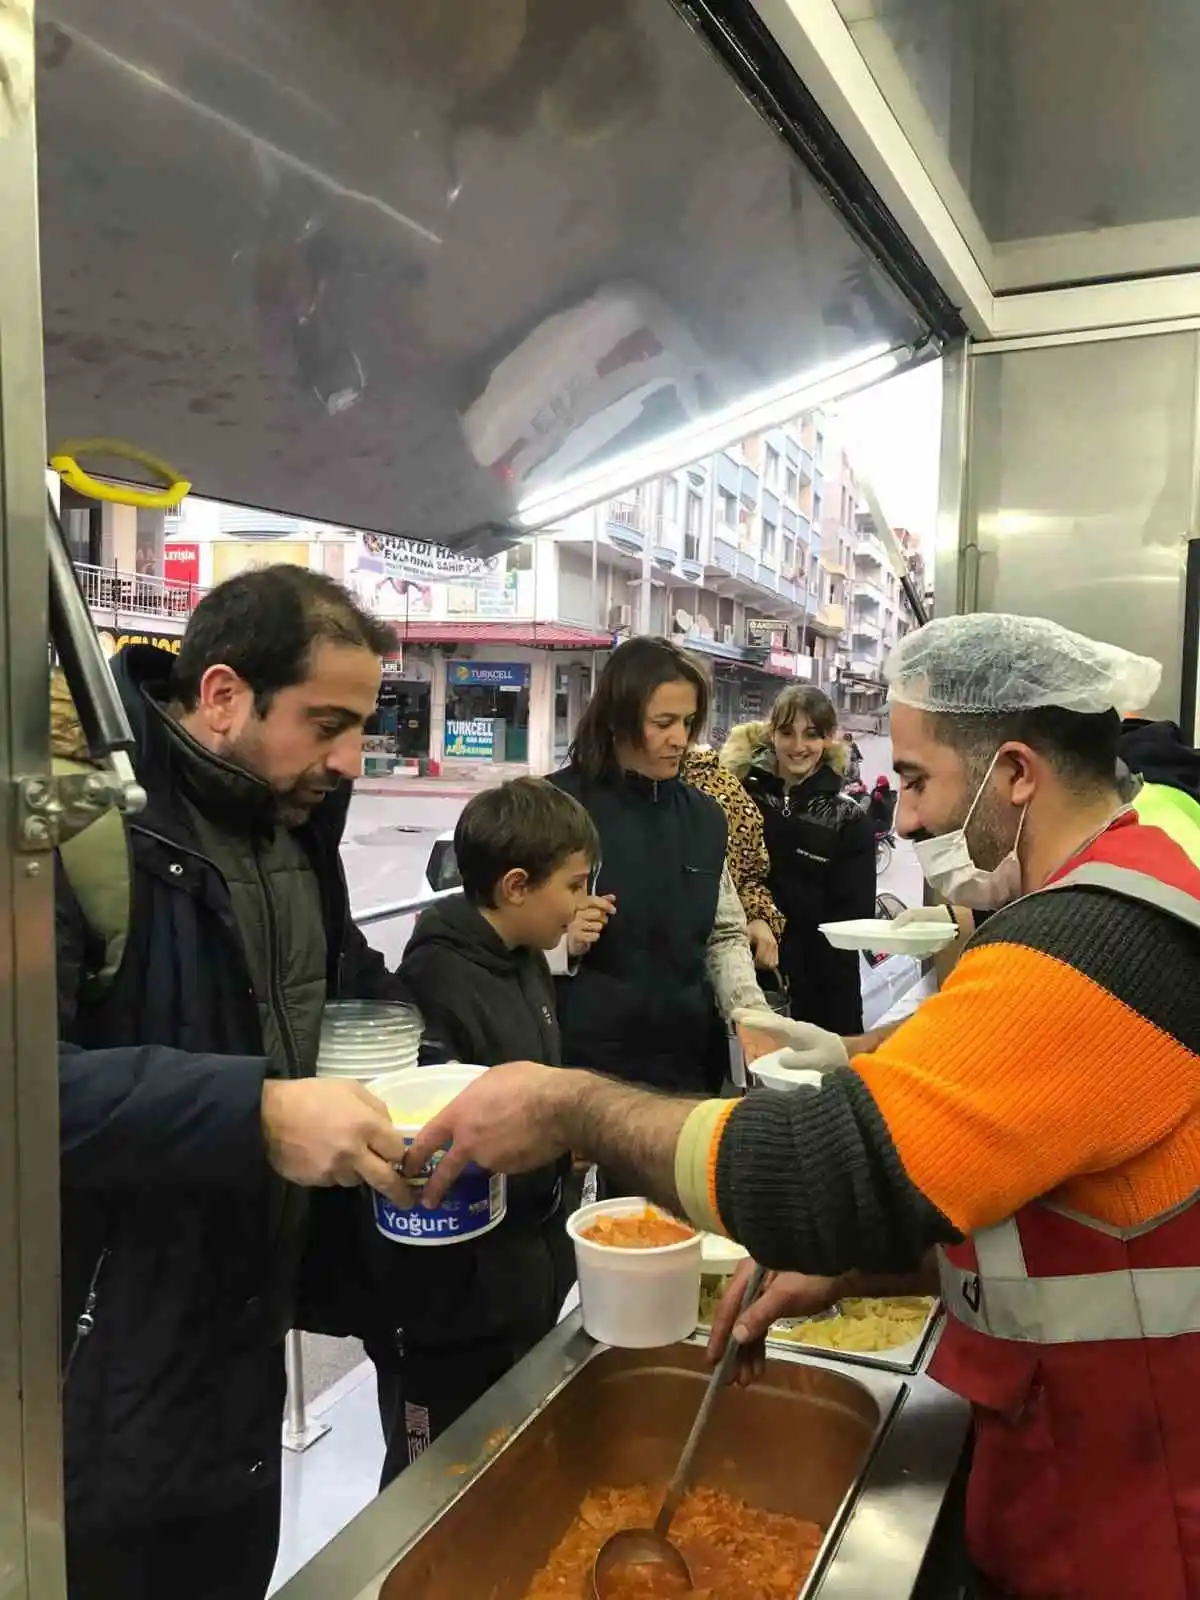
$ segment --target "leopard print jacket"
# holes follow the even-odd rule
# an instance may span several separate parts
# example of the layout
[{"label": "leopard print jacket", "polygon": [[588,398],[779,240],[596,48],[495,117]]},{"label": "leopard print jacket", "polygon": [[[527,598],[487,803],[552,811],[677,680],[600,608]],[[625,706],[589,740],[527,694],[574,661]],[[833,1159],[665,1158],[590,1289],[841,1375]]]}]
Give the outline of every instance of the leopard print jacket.
[{"label": "leopard print jacket", "polygon": [[681,771],[684,781],[716,800],[726,815],[728,826],[727,864],[748,921],[760,920],[768,926],[778,941],[782,936],[785,920],[775,905],[766,884],[770,861],[765,847],[762,818],[759,809],[735,775],[720,766],[717,752],[703,748],[692,748],[685,758]]}]

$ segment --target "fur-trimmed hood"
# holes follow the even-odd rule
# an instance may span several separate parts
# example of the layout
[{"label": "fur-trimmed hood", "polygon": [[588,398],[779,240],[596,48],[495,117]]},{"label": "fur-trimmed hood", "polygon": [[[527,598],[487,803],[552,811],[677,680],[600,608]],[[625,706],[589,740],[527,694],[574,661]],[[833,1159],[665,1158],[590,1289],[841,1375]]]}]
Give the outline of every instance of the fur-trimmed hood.
[{"label": "fur-trimmed hood", "polygon": [[[753,766],[758,766],[772,773],[776,771],[775,760],[769,724],[766,720],[756,720],[737,725],[730,732],[719,754],[720,764],[742,781]],[[841,740],[835,740],[826,747],[823,763],[840,775],[844,775],[848,765],[848,749]]]}]

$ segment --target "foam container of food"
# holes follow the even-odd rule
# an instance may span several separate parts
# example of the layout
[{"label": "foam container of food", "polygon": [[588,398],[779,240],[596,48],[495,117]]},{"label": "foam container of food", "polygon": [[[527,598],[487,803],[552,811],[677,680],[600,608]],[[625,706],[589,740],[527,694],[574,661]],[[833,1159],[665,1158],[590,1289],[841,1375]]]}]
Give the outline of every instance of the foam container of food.
[{"label": "foam container of food", "polygon": [[780,1091],[789,1091],[804,1087],[820,1088],[823,1075],[820,1071],[813,1069],[792,1069],[781,1065],[780,1058],[790,1052],[784,1047],[756,1059],[748,1069],[752,1086]]},{"label": "foam container of food", "polygon": [[416,1067],[423,1033],[423,1019],[416,1007],[398,1002],[348,1001],[328,1003],[323,1013],[317,1067],[317,1077],[366,1082],[386,1074]]},{"label": "foam container of food", "polygon": [[[470,1163],[437,1207],[427,1208],[420,1204],[421,1189],[441,1158],[438,1153],[412,1185],[417,1204],[403,1208],[376,1191],[368,1191],[377,1231],[389,1241],[403,1245],[432,1247],[458,1244],[479,1238],[499,1225],[506,1215],[506,1178]],[[392,1120],[408,1145],[440,1111],[488,1070],[483,1066],[457,1064],[412,1068],[371,1080],[366,1087],[387,1105]]]},{"label": "foam container of food", "polygon": [[603,1217],[637,1216],[647,1208],[647,1200],[634,1197],[602,1201],[580,1208],[566,1222],[575,1250],[583,1325],[589,1336],[604,1344],[623,1349],[648,1349],[664,1347],[687,1339],[693,1334],[698,1320],[702,1251],[702,1238],[698,1232],[676,1243],[650,1248],[614,1248],[585,1238],[585,1231]]},{"label": "foam container of food", "polygon": [[899,925],[888,919],[872,919],[865,918],[819,924],[819,930],[834,949],[893,955],[906,955],[920,958],[934,955],[953,942],[959,933],[954,921],[916,921]]}]

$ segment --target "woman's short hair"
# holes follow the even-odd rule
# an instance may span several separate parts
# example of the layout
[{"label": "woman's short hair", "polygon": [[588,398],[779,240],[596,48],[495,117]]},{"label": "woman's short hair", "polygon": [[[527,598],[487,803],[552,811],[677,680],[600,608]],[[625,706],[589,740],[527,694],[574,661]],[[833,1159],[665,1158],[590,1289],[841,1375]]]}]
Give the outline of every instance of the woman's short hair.
[{"label": "woman's short hair", "polygon": [[602,672],[594,692],[579,721],[569,752],[569,761],[593,782],[617,773],[616,746],[621,743],[640,749],[643,743],[646,707],[656,690],[666,684],[683,681],[695,688],[697,708],[690,736],[697,737],[708,721],[710,697],[709,681],[703,670],[687,653],[664,637],[640,636],[627,640],[612,653]]},{"label": "woman's short hair", "polygon": [[821,737],[828,739],[835,735],[837,727],[837,710],[828,696],[818,689],[797,683],[784,689],[772,705],[769,717],[769,730],[772,737],[790,728],[798,721],[811,725]]}]

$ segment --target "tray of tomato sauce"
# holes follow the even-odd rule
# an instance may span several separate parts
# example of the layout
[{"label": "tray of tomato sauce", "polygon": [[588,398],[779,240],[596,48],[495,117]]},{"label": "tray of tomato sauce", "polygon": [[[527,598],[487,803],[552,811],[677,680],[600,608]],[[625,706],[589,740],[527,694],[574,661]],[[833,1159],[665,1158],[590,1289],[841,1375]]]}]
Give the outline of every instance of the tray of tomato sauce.
[{"label": "tray of tomato sauce", "polygon": [[[606,1587],[605,1600],[672,1600],[687,1593],[694,1600],[795,1600],[815,1562],[825,1532],[815,1523],[786,1515],[758,1510],[722,1491],[699,1487],[687,1492],[672,1526],[671,1537],[687,1557],[696,1588],[683,1590],[668,1568],[634,1565],[612,1572]],[[576,1517],[525,1594],[522,1600],[583,1600],[588,1595],[592,1565],[603,1541],[621,1529],[652,1526],[665,1486],[638,1486],[625,1488],[601,1487],[589,1491]]]}]

